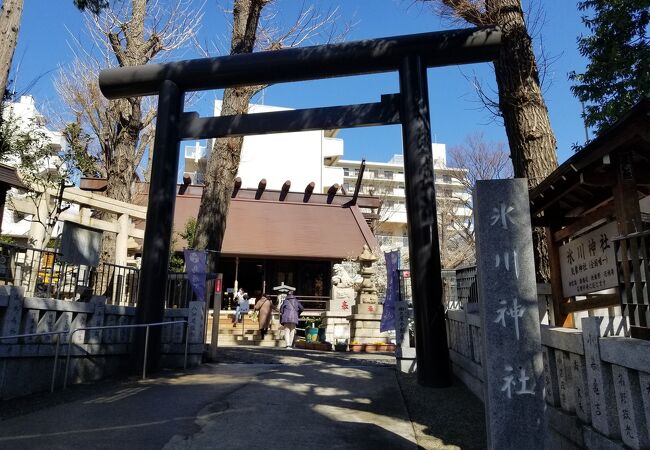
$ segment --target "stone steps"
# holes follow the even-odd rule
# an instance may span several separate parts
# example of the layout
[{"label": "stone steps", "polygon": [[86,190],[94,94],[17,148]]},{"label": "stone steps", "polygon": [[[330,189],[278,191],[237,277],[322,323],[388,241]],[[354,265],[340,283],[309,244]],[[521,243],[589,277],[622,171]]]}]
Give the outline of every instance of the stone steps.
[{"label": "stone steps", "polygon": [[285,343],[284,340],[274,340],[266,339],[268,340],[250,339],[238,339],[234,340],[224,341],[219,340],[219,347],[253,346],[264,347],[276,348],[285,347]]},{"label": "stone steps", "polygon": [[[251,320],[247,314],[242,315],[242,321],[233,325],[232,321],[235,314],[233,311],[228,313],[219,315],[219,346],[230,347],[246,345],[264,347],[284,347],[285,343],[284,339],[280,337],[280,325],[277,320],[277,315],[275,316],[265,340],[261,339],[258,321]],[[208,329],[212,329],[212,313],[208,318]],[[210,341],[209,335],[206,340]]]},{"label": "stone steps", "polygon": [[219,347],[223,347],[243,345],[248,345],[264,347],[285,347],[285,341],[280,336],[279,332],[270,332],[263,340],[258,333],[239,335],[231,334],[233,335],[221,334],[219,336]]}]

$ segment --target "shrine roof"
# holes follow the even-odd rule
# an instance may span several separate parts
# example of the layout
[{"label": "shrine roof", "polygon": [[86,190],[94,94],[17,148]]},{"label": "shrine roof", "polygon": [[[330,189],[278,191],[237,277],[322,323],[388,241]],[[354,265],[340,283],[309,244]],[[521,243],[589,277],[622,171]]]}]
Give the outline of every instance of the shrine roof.
[{"label": "shrine roof", "polygon": [[28,189],[26,185],[21,180],[17,173],[16,168],[2,164],[0,164],[0,182],[17,188],[24,189]]},{"label": "shrine roof", "polygon": [[595,208],[612,207],[612,189],[616,182],[615,158],[622,152],[630,152],[638,190],[638,194],[640,198],[650,194],[650,151],[650,98],[646,98],[637,104],[614,124],[573,155],[556,169],[537,186],[530,191],[531,213],[534,225],[561,225],[562,221],[574,219],[585,215]]},{"label": "shrine roof", "polygon": [[[240,189],[231,201],[221,255],[227,256],[274,257],[325,259],[335,260],[355,256],[362,252],[364,243],[371,248],[377,247],[377,242],[357,205],[347,205],[336,202],[309,201],[299,201],[294,197],[282,201],[272,199],[278,192],[266,191],[268,199],[262,197],[255,199],[255,190]],[[189,218],[197,218],[201,197],[196,192],[188,192],[177,196],[174,220],[174,230],[182,230]],[[182,247],[185,242],[177,242],[177,246]]]}]

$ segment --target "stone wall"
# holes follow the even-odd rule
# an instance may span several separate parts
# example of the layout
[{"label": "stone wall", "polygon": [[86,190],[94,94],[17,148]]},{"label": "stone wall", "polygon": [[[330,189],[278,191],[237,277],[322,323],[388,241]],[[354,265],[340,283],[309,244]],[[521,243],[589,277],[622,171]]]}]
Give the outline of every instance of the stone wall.
[{"label": "stone wall", "polygon": [[[56,370],[55,387],[59,389],[63,382],[65,359],[69,340],[72,335],[70,374],[68,383],[96,380],[122,372],[129,371],[133,364],[130,358],[134,329],[115,329],[72,332],[78,328],[135,324],[135,307],[107,305],[105,297],[93,297],[88,303],[28,297],[23,297],[23,288],[12,286],[0,286],[0,336],[5,336],[62,331],[59,349],[59,359]],[[54,335],[24,338],[0,339],[0,399],[13,397],[50,389],[57,339]],[[190,335],[188,351],[188,365],[200,362],[203,350],[204,302],[191,302],[189,308],[169,309],[164,312],[164,321],[186,320],[190,322]],[[182,367],[185,347],[184,323],[162,327],[162,363],[168,367]]]},{"label": "stone wall", "polygon": [[482,354],[480,319],[478,312],[474,313],[468,313],[464,310],[451,310],[447,312],[447,327],[450,358],[452,363],[452,369],[455,375],[478,397],[483,401],[483,368],[481,364]]},{"label": "stone wall", "polygon": [[[628,449],[650,449],[650,342],[626,337],[626,322],[619,317],[590,317],[583,319],[581,330],[551,327],[545,323],[541,323],[547,427],[547,446],[551,448]],[[450,353],[453,371],[479,398],[483,398],[483,375],[480,321],[478,314],[469,314],[464,311],[448,311],[447,322]],[[538,296],[543,310],[548,296],[547,288],[540,286]]]}]

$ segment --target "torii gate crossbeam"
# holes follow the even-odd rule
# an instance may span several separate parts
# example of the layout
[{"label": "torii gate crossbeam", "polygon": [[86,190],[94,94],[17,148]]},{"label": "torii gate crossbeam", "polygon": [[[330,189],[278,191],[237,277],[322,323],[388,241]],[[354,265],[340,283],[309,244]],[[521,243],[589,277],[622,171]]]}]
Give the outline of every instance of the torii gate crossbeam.
[{"label": "torii gate crossbeam", "polygon": [[[142,262],[137,318],[140,323],[161,321],[164,307],[163,300],[173,220],[176,182],[179,159],[180,140],[323,128],[338,128],[402,123],[406,197],[413,296],[415,317],[418,380],[421,384],[441,387],[451,384],[450,368],[443,306],[428,98],[427,67],[492,61],[498,56],[502,34],[495,26],[419,34],[353,42],[175,62],[164,64],[117,68],[101,71],[99,78],[100,88],[108,99],[159,94],[158,112]],[[257,84],[265,84],[384,72],[399,71],[400,95],[383,97],[381,103],[271,113],[255,115],[257,120],[244,115],[214,118],[200,118],[195,113],[183,114],[184,92]],[[155,368],[160,358],[160,332],[152,333],[148,364]]]}]

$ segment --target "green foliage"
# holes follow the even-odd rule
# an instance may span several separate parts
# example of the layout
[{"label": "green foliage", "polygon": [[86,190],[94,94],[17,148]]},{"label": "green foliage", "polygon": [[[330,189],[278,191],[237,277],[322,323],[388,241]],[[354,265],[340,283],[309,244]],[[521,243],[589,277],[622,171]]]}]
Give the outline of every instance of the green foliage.
[{"label": "green foliage", "polygon": [[648,0],[583,0],[578,3],[579,10],[592,12],[592,16],[583,16],[582,20],[592,34],[588,36],[581,36],[578,40],[579,52],[590,60],[585,73],[570,72],[569,78],[577,83],[570,89],[581,101],[587,103],[585,110],[585,118],[587,126],[596,126],[598,133],[611,125],[638,101],[650,95],[650,41],[648,35],[650,19],[650,4]]},{"label": "green foliage", "polygon": [[176,245],[177,241],[176,233],[172,229],[172,237],[170,245],[170,253],[168,271],[175,272],[179,273],[184,271],[184,261],[182,257],[176,253],[174,249]]},{"label": "green foliage", "polygon": [[94,14],[98,15],[103,8],[107,8],[109,5],[109,0],[73,0],[74,5],[80,10],[85,12],[86,8]]},{"label": "green foliage", "polygon": [[183,258],[179,255],[172,251],[171,252],[169,262],[169,268],[168,268],[170,272],[182,273],[184,270],[184,262]]},{"label": "green foliage", "polygon": [[15,243],[15,239],[13,237],[4,235],[0,235],[0,243],[7,244],[13,244]]},{"label": "green foliage", "polygon": [[173,250],[178,242],[178,236],[179,236],[187,241],[189,246],[193,242],[196,231],[197,221],[193,217],[186,222],[183,232],[178,233],[172,232],[172,239],[170,249],[169,270],[173,272],[184,272],[184,258]]},{"label": "green foliage", "polygon": [[50,188],[58,188],[61,183],[69,179],[68,167],[60,147],[53,143],[53,136],[45,127],[45,121],[40,115],[31,120],[27,120],[15,117],[10,110],[0,125],[0,161],[17,167],[21,178],[28,186],[42,190]]},{"label": "green foliage", "polygon": [[185,225],[184,231],[178,234],[184,239],[185,239],[188,245],[189,246],[193,245],[194,240],[196,235],[197,225],[197,220],[194,218],[190,218]]},{"label": "green foliage", "polygon": [[99,169],[100,160],[89,152],[89,147],[92,141],[92,137],[84,130],[78,122],[71,122],[66,125],[62,133],[68,145],[64,155],[64,160],[74,169],[79,171],[83,176],[90,177],[101,177],[102,175]]},{"label": "green foliage", "polygon": [[305,328],[318,328],[321,326],[322,322],[322,318],[319,316],[305,316],[300,319],[305,321]]},{"label": "green foliage", "polygon": [[55,249],[59,246],[58,245],[57,239],[53,238],[50,238],[48,241],[46,246],[45,247],[45,248],[50,249]]}]

